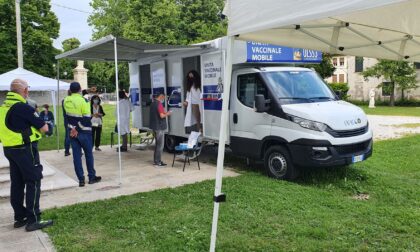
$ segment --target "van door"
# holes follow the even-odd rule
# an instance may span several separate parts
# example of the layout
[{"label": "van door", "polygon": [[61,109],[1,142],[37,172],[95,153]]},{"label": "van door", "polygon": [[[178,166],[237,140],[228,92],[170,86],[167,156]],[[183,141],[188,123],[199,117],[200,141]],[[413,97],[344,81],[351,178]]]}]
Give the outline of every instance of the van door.
[{"label": "van door", "polygon": [[140,96],[141,118],[141,123],[142,129],[146,129],[149,128],[150,124],[149,125],[150,105],[152,101],[151,98],[152,91],[151,88],[151,83],[150,66],[148,63],[147,65],[143,65],[139,66],[140,80]]},{"label": "van door", "polygon": [[184,110],[182,105],[183,99],[183,86],[182,88],[183,79],[182,62],[180,57],[175,59],[169,59],[167,63],[168,63],[168,80],[167,93],[168,97],[167,101],[168,109],[172,111],[172,115],[168,118],[169,128],[170,129],[169,134],[175,136],[184,136]]},{"label": "van door", "polygon": [[270,135],[271,129],[271,124],[272,116],[266,113],[258,113],[254,111],[254,105],[255,95],[260,94],[264,95],[268,100],[268,90],[258,73],[254,72],[241,72],[233,74],[232,82],[230,112],[230,144],[232,151],[238,154],[253,158],[258,158],[261,150],[263,138]]},{"label": "van door", "polygon": [[202,72],[201,74],[202,84],[203,114],[203,135],[207,138],[215,140],[219,140],[219,138],[222,104],[223,82],[224,70],[223,72],[224,60],[224,52],[218,52],[203,54],[201,57],[201,66]]}]

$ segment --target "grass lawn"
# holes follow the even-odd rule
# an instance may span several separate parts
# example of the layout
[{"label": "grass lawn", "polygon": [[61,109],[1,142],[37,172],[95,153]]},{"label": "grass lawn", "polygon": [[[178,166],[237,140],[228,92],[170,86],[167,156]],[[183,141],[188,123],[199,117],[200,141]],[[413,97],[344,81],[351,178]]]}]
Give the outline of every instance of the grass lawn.
[{"label": "grass lawn", "polygon": [[[420,251],[420,163],[417,156],[420,151],[420,135],[396,140],[382,141],[375,144],[373,157],[366,161],[353,166],[339,169],[324,169],[305,172],[302,178],[294,183],[270,179],[257,171],[240,168],[241,176],[234,178],[226,178],[223,182],[223,190],[227,195],[227,202],[221,205],[217,249],[219,251]],[[81,204],[45,211],[44,218],[53,218],[55,222],[54,226],[46,230],[58,251],[208,251],[213,205],[211,201],[214,189],[214,181],[207,181],[172,189],[165,189],[107,200]],[[369,195],[369,200],[356,200],[353,196],[362,194]]]},{"label": "grass lawn", "polygon": [[[103,118],[103,126],[101,140],[101,145],[110,145],[111,141],[110,133],[114,131],[116,120],[114,115],[116,106],[114,105],[106,105],[106,104],[102,106],[106,115]],[[48,138],[44,136],[40,141],[39,146],[39,150],[50,150],[57,149],[57,139],[54,133],[54,135]],[[62,110],[60,105],[60,125],[58,126],[60,141],[60,149],[64,149],[64,138],[65,134],[64,130]],[[118,141],[117,140],[117,136],[115,134],[114,138],[114,142]]]},{"label": "grass lawn", "polygon": [[382,106],[378,106],[375,108],[368,108],[368,106],[360,106],[365,112],[366,114],[373,115],[383,115],[404,116],[420,116],[420,107],[398,107]]}]

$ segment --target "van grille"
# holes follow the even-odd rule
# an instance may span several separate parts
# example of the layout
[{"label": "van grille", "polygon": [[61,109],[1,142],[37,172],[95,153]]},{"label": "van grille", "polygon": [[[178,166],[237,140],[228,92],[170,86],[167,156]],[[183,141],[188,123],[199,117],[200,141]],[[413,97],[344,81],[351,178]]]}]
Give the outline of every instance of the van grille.
[{"label": "van grille", "polygon": [[345,145],[340,145],[334,146],[336,150],[339,154],[351,154],[361,152],[365,150],[369,147],[370,141],[370,140],[367,141],[355,144]]},{"label": "van grille", "polygon": [[361,128],[350,130],[334,130],[328,127],[326,130],[326,132],[336,138],[341,138],[357,136],[365,134],[368,130],[368,125],[365,126]]}]

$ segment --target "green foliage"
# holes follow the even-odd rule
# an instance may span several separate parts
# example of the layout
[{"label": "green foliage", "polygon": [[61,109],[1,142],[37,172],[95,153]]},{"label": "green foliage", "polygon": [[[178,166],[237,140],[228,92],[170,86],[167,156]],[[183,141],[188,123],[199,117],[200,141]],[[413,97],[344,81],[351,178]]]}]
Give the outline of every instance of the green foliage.
[{"label": "green foliage", "polygon": [[[260,173],[243,170],[243,175],[232,178],[225,178],[223,182],[223,190],[228,196],[228,201],[222,204],[220,210],[217,246],[217,251],[418,251],[420,241],[418,221],[420,217],[418,196],[420,192],[419,182],[420,174],[420,163],[415,153],[420,153],[420,135],[402,139],[375,143],[374,154],[369,160],[349,167],[335,167],[327,169],[307,169],[300,180],[295,183],[271,179]],[[213,207],[212,196],[214,189],[214,181],[205,181],[190,185],[147,192],[100,201],[79,204],[45,211],[45,218],[55,219],[55,225],[46,230],[57,251],[208,251]],[[361,194],[368,195],[370,199],[362,200],[355,198]]]},{"label": "green foliage", "polygon": [[[90,25],[94,27],[93,39],[97,39],[110,34],[118,37],[122,37],[150,43],[173,44],[188,44],[200,42],[213,39],[222,36],[226,35],[227,22],[220,19],[219,14],[223,10],[224,0],[125,0],[123,4],[121,0],[94,0],[90,2],[93,9],[93,13],[88,20]],[[91,65],[89,76],[89,83],[104,88],[108,91],[114,90],[115,71],[112,64],[97,62]],[[119,82],[123,85],[128,86],[128,66],[124,63],[119,63],[119,77],[124,79]]]},{"label": "green foliage", "polygon": [[[76,66],[77,65],[76,60],[66,59],[62,59],[59,61],[60,67],[60,79],[72,79],[73,74],[73,70]],[[77,38],[70,38],[63,41],[62,44],[63,51],[66,52],[79,47],[81,43],[80,42]],[[63,73],[67,73],[66,75]]]},{"label": "green foliage", "polygon": [[[53,47],[52,40],[57,38],[59,34],[59,23],[57,17],[51,10],[50,0],[38,0],[36,1],[22,0],[20,5],[21,7],[21,14],[22,36],[24,68],[42,75],[51,77],[55,76],[53,65],[55,61],[54,57],[59,51]],[[15,10],[15,1],[9,0],[0,0],[0,74],[17,68],[17,48]]]},{"label": "green foliage", "polygon": [[349,87],[347,83],[328,83],[328,84],[332,89],[335,93],[340,93],[342,99],[347,99],[348,97],[347,93],[349,89]]},{"label": "green foliage", "polygon": [[390,105],[394,107],[395,101],[395,87],[399,87],[402,91],[402,99],[404,99],[404,91],[410,89],[417,88],[416,73],[415,69],[411,63],[404,61],[383,60],[379,60],[377,64],[372,67],[368,68],[362,73],[365,78],[372,77],[381,78],[382,76],[385,80],[389,80],[391,82],[390,87]]},{"label": "green foliage", "polygon": [[323,53],[323,55],[322,60],[320,64],[313,64],[305,65],[305,67],[312,68],[324,79],[325,79],[332,76],[335,70],[335,68],[332,63],[331,60],[331,55],[327,53]]}]

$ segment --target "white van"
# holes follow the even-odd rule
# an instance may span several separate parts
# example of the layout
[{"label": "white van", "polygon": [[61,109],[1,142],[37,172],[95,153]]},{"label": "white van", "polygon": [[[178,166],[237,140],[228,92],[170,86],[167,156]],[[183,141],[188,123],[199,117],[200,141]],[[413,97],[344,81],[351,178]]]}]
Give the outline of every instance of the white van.
[{"label": "white van", "polygon": [[[297,167],[340,166],[362,161],[372,155],[372,133],[366,116],[360,108],[344,101],[339,100],[336,95],[312,69],[286,66],[276,66],[265,64],[248,64],[253,60],[273,60],[269,53],[278,55],[285,51],[264,49],[264,45],[256,49],[246,42],[236,41],[235,47],[229,109],[229,125],[227,143],[234,154],[258,160],[262,160],[270,177],[291,179],[297,176]],[[135,108],[133,116],[134,127],[147,130],[149,123],[149,107],[154,91],[164,91],[169,97],[166,102],[167,109],[173,112],[168,121],[168,128],[164,146],[169,150],[173,150],[176,145],[187,137],[184,126],[185,109],[181,105],[185,96],[184,76],[191,70],[196,70],[201,74],[203,138],[207,140],[216,142],[219,136],[222,101],[225,52],[226,42],[223,37],[209,42],[200,44],[201,48],[166,54],[159,57],[143,58],[130,64],[130,91]],[[318,52],[306,50],[295,50],[292,56],[299,61],[304,57],[319,57]],[[249,50],[260,53],[262,57],[255,57]]]}]

